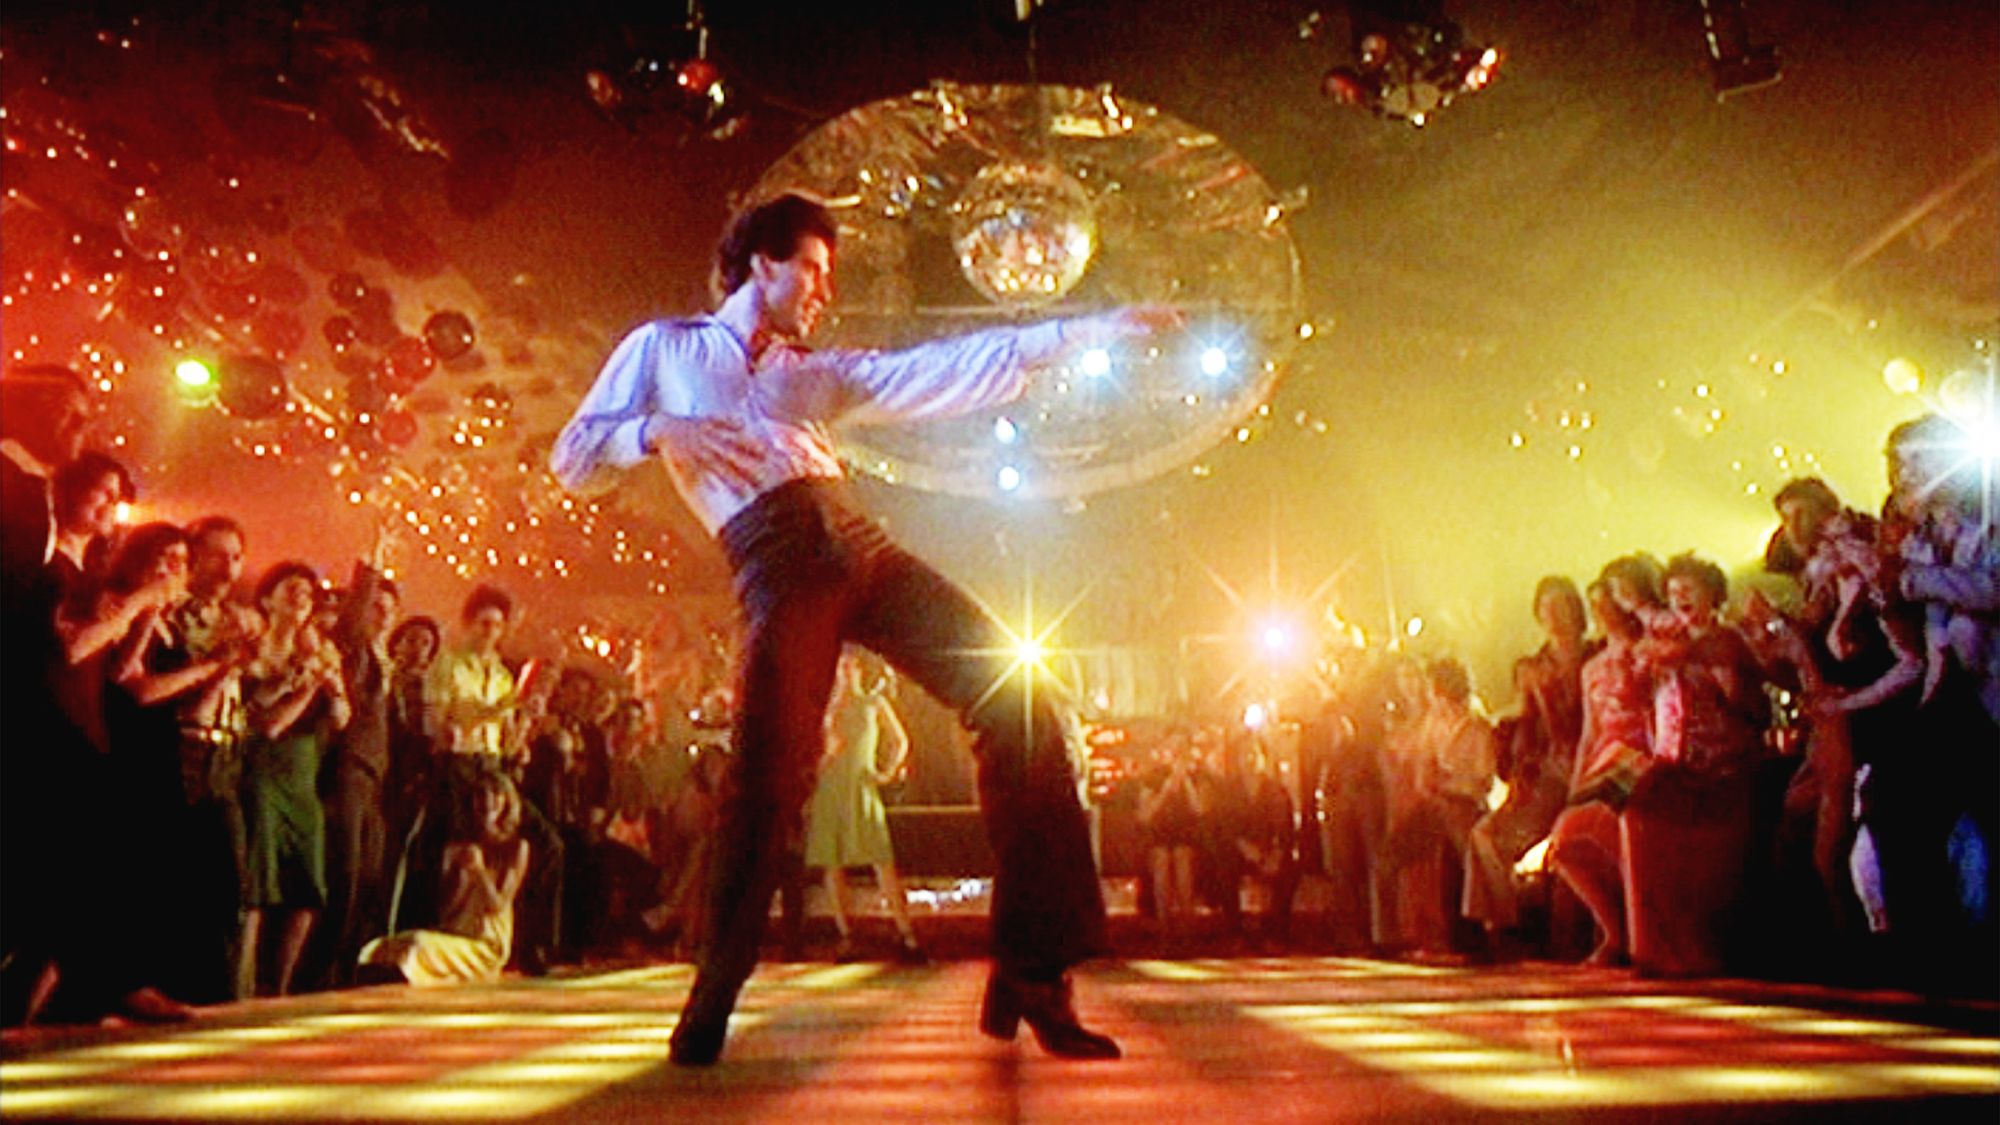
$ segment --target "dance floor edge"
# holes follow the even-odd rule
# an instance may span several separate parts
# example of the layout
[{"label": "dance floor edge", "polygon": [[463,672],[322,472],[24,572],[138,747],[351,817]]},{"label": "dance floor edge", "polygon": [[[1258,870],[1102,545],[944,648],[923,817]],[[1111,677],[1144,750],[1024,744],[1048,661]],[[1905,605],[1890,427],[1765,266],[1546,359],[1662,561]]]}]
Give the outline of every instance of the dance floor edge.
[{"label": "dance floor edge", "polygon": [[1460,968],[1329,957],[1105,961],[1079,976],[1079,1005],[1087,1021],[1119,1037],[1128,1057],[1116,1062],[1072,1062],[1045,1057],[1026,1033],[1018,1044],[987,1041],[973,1027],[985,967],[969,961],[914,968],[875,963],[766,965],[746,990],[723,1062],[705,1071],[667,1066],[666,1044],[691,974],[685,964],[644,965],[453,989],[372,988],[216,1007],[188,1026],[9,1031],[0,1060],[0,1115],[9,1121],[558,1122],[666,1121],[1187,1122],[1512,1119],[1717,1121],[1947,1119],[1993,1121],[2000,1112],[2000,1012],[1985,1004],[1926,1004],[1911,995],[1741,981],[1648,982],[1625,972],[1548,965]]}]

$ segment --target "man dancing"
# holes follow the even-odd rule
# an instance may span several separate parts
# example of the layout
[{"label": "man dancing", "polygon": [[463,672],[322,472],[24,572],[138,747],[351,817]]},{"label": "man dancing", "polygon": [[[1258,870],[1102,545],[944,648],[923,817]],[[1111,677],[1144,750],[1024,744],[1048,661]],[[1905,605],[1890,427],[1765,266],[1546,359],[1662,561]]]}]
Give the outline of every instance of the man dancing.
[{"label": "man dancing", "polygon": [[783,856],[796,841],[823,745],[823,720],[843,642],[867,646],[957,711],[974,732],[983,816],[997,862],[993,904],[994,960],[979,1018],[982,1032],[1011,1040],[1024,1019],[1053,1055],[1116,1059],[1117,1043],[1080,1025],[1071,1002],[1069,967],[1104,951],[1104,907],[1073,765],[1056,712],[1012,665],[1006,630],[967,593],[894,543],[852,504],[827,425],[913,421],[972,412],[1018,398],[1031,371],[1078,349],[1174,327],[1182,320],[1172,309],[1146,308],[974,333],[893,352],[809,350],[801,346],[831,298],[836,224],[821,204],[787,194],[739,214],[717,248],[716,283],[723,300],[713,315],[649,323],[623,339],[555,444],[551,467],[568,488],[602,485],[605,473],[659,456],[683,499],[718,539],[729,559],[746,622],[732,778],[719,831],[697,977],[673,1035],[671,1058],[680,1065],[708,1065],[719,1056],[738,993],[753,969]]}]

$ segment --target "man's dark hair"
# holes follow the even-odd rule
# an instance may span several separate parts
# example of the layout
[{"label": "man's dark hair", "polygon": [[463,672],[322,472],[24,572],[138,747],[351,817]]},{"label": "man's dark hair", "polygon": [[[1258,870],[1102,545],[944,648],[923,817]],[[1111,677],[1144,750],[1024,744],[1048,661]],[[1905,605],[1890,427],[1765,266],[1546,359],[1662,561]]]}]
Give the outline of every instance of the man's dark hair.
[{"label": "man's dark hair", "polygon": [[808,236],[818,236],[832,249],[837,242],[837,226],[826,206],[802,195],[787,193],[744,211],[734,218],[717,246],[713,280],[719,298],[734,292],[750,277],[752,255],[760,254],[773,261],[789,261],[798,251],[801,241]]},{"label": "man's dark hair", "polygon": [[1453,658],[1445,657],[1431,660],[1424,668],[1424,675],[1438,695],[1454,703],[1464,703],[1470,698],[1471,688],[1469,673],[1463,663]]},{"label": "man's dark hair", "polygon": [[320,591],[320,581],[317,572],[307,563],[297,560],[286,560],[274,564],[263,573],[255,587],[254,596],[256,604],[260,606],[285,582],[296,577],[303,577],[313,586],[316,598]]},{"label": "man's dark hair", "polygon": [[191,549],[197,547],[210,536],[225,533],[234,534],[241,542],[247,539],[242,526],[235,518],[225,515],[216,514],[198,518],[186,526],[185,531],[186,537]]},{"label": "man's dark hair", "polygon": [[90,491],[108,475],[116,479],[121,500],[129,501],[135,497],[136,489],[130,473],[122,463],[102,452],[86,451],[56,470],[51,481],[51,494],[53,511],[59,523],[67,524],[76,514],[76,508]]},{"label": "man's dark hair", "polygon": [[1532,610],[1538,613],[1540,605],[1547,599],[1552,597],[1559,598],[1573,605],[1580,619],[1585,617],[1585,605],[1574,581],[1563,575],[1546,575],[1537,581],[1531,606]]},{"label": "man's dark hair", "polygon": [[399,645],[404,637],[415,632],[424,632],[429,634],[433,653],[442,646],[442,634],[438,623],[429,616],[419,615],[404,619],[391,631],[387,644],[392,651]]},{"label": "man's dark hair", "polygon": [[1660,605],[1664,579],[1661,564],[1649,553],[1639,552],[1614,559],[1605,565],[1600,573],[1599,580],[1607,582],[1623,579],[1630,585],[1638,596],[1649,605]]},{"label": "man's dark hair", "polygon": [[1667,562],[1663,577],[1663,582],[1677,577],[1689,579],[1707,588],[1717,603],[1724,601],[1728,593],[1728,583],[1726,574],[1718,564],[1699,557],[1691,551],[1674,556]]},{"label": "man's dark hair", "polygon": [[499,610],[503,617],[511,619],[514,608],[514,601],[510,595],[496,586],[482,584],[474,588],[467,597],[462,607],[461,620],[468,623],[483,610],[490,608]]},{"label": "man's dark hair", "polygon": [[1840,501],[1836,493],[1819,477],[1803,477],[1789,480],[1773,497],[1773,507],[1780,509],[1789,502],[1803,501],[1829,514],[1840,511]]}]

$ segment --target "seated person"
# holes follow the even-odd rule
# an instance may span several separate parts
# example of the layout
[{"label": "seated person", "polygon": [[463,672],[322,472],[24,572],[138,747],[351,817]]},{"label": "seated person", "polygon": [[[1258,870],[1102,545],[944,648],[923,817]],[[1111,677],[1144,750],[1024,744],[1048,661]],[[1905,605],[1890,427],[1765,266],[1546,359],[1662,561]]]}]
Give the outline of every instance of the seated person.
[{"label": "seated person", "polygon": [[437,928],[401,932],[369,942],[360,952],[357,982],[401,979],[420,987],[498,980],[512,952],[515,900],[528,871],[529,845],[519,834],[521,806],[517,790],[503,774],[481,774],[475,783],[473,831],[453,840],[445,849],[440,878],[441,912]]},{"label": "seated person", "polygon": [[1241,895],[1246,881],[1265,887],[1270,899],[1257,937],[1266,942],[1281,942],[1288,937],[1292,902],[1300,877],[1294,806],[1256,732],[1246,731],[1233,736],[1211,759],[1211,771],[1217,782],[1210,788],[1212,807],[1204,826],[1209,842],[1203,853],[1204,882],[1223,913],[1231,934],[1243,934]]}]

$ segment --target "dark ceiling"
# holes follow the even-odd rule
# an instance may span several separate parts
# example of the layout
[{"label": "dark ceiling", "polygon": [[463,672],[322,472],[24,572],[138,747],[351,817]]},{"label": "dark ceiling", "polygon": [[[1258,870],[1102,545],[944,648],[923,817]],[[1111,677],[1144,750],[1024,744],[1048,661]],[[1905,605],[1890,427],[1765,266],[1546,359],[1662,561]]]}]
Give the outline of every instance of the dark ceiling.
[{"label": "dark ceiling", "polygon": [[[1708,75],[1700,6],[1691,0],[1463,0],[1444,12],[1506,55],[1492,87],[1452,105],[1421,130],[1334,105],[1319,93],[1320,72],[1349,53],[1342,6],[1226,0],[1054,0],[1024,27],[990,3],[709,4],[711,51],[749,117],[728,140],[693,139],[659,121],[624,130],[591,110],[583,73],[674,47],[677,4],[649,23],[608,2],[95,7],[10,4],[3,22],[10,49],[45,59],[134,10],[160,45],[159,98],[198,97],[218,64],[272,65],[294,17],[365,43],[412,113],[449,139],[500,129],[518,162],[511,193],[478,222],[442,217],[433,230],[457,275],[490,299],[531,276],[545,322],[587,323],[601,349],[645,317],[688,310],[702,299],[706,253],[731,200],[818,121],[932,81],[1100,83],[1216,132],[1281,192],[1307,189],[1290,225],[1304,264],[1306,315],[1323,329],[1300,353],[1251,440],[1216,451],[1202,467],[1063,511],[974,505],[871,487],[902,533],[996,599],[1033,568],[1038,583],[1073,589],[1072,568],[1142,575],[1148,601],[1179,601],[1165,629],[1213,629],[1227,605],[1195,576],[1206,565],[1243,588],[1275,583],[1298,593],[1338,570],[1335,597],[1355,621],[1430,613],[1446,643],[1472,650],[1521,644],[1530,626],[1523,601],[1538,572],[1588,573],[1618,551],[1699,548],[1736,566],[1750,557],[1770,516],[1764,496],[1790,473],[1818,471],[1864,506],[1880,501],[1879,436],[1921,405],[1883,387],[1882,363],[1908,355],[1939,380],[2000,320],[2000,66],[2000,6],[1984,3],[1751,1],[1752,30],[1782,52],[1783,82],[1718,103]],[[415,200],[438,187],[415,157],[366,161],[367,176],[296,193]],[[552,418],[592,375],[584,370],[539,370]],[[292,178],[351,177],[353,162],[324,157]],[[1084,616],[1108,634],[1136,619],[1129,607]]]}]

